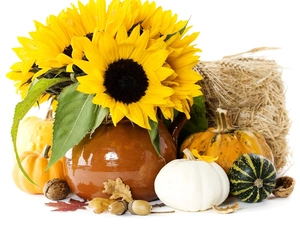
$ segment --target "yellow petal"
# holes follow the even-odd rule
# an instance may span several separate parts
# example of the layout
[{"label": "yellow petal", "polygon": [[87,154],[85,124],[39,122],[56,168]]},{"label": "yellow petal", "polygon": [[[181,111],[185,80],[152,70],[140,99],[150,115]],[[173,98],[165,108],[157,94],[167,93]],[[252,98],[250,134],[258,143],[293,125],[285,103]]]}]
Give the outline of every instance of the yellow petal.
[{"label": "yellow petal", "polygon": [[192,152],[193,155],[200,160],[210,163],[215,161],[219,158],[218,157],[214,157],[210,156],[200,155],[196,149],[193,149]]}]

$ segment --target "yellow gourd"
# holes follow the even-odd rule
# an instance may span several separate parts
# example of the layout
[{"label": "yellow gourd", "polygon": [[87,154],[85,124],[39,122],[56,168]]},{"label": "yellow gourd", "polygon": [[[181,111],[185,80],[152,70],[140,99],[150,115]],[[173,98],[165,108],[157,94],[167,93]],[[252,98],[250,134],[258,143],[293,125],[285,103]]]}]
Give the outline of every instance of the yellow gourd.
[{"label": "yellow gourd", "polygon": [[20,160],[21,164],[25,171],[28,175],[37,185],[30,182],[24,175],[16,162],[14,166],[12,174],[14,182],[18,188],[25,192],[32,194],[43,194],[43,188],[46,182],[54,178],[58,178],[63,179],[65,178],[64,167],[64,158],[58,161],[46,171],[45,170],[48,164],[49,159],[48,156],[50,146],[46,146],[42,152],[36,151],[25,151],[20,154]]},{"label": "yellow gourd", "polygon": [[243,154],[250,153],[258,154],[264,156],[272,162],[274,162],[273,154],[270,148],[266,142],[264,137],[262,133],[258,132],[253,129],[249,128],[233,127],[227,115],[227,110],[222,109],[218,108],[216,112],[217,127],[210,127],[205,131],[192,134],[186,138],[183,142],[180,147],[181,153],[185,148],[192,149],[196,149],[200,155],[205,155],[213,157],[219,157],[216,161],[225,171],[227,174],[232,164],[239,156]]},{"label": "yellow gourd", "polygon": [[37,151],[41,152],[43,149],[45,145],[52,145],[52,136],[54,119],[53,118],[53,113],[51,109],[47,111],[47,115],[45,119],[40,118],[36,116],[29,116],[25,118],[21,122],[18,129],[18,133],[16,143],[17,149],[19,154],[25,151]]}]

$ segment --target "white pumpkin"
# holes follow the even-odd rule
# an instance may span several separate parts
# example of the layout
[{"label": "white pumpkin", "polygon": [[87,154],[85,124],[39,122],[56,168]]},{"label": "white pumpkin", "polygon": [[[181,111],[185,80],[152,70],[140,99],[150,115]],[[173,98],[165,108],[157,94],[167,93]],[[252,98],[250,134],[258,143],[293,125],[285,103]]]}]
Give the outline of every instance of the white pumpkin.
[{"label": "white pumpkin", "polygon": [[167,164],[161,169],[156,177],[154,184],[155,191],[158,197],[165,205],[177,210],[194,212],[206,210],[210,208],[214,205],[218,206],[224,202],[229,195],[230,185],[228,177],[224,170],[215,162],[208,162],[194,157],[190,150],[186,149],[183,151],[187,158],[173,160]]}]

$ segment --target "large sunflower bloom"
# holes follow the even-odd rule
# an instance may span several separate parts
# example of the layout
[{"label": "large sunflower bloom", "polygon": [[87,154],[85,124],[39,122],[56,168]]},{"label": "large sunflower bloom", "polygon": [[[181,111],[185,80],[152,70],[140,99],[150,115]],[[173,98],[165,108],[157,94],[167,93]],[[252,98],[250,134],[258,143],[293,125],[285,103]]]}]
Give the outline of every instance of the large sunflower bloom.
[{"label": "large sunflower bloom", "polygon": [[29,33],[31,38],[23,37],[19,37],[19,41],[21,44],[26,57],[35,61],[36,64],[40,70],[35,75],[33,79],[45,73],[53,68],[58,68],[67,67],[73,64],[71,41],[73,37],[81,37],[86,36],[92,39],[92,34],[98,23],[99,17],[105,12],[106,8],[105,1],[103,0],[96,1],[90,0],[85,6],[79,1],[77,9],[73,4],[72,8],[68,8],[60,12],[59,16],[50,15],[47,19],[45,25],[37,21],[35,23],[36,30]]},{"label": "large sunflower bloom", "polygon": [[[173,103],[160,107],[161,110],[165,118],[170,119],[174,118],[174,109],[179,111],[185,113],[186,117],[190,119],[190,108],[193,104],[193,98],[202,94],[198,81],[202,79],[201,75],[200,75],[192,69],[199,61],[199,56],[196,54],[202,51],[191,44],[198,37],[199,33],[193,33],[186,36],[187,33],[191,27],[187,27],[188,21],[178,21],[177,13],[173,15],[171,10],[165,10],[161,7],[157,8],[155,3],[153,1],[150,5],[148,1],[142,4],[141,1],[127,0],[122,2],[116,1],[111,8],[112,13],[117,6],[124,9],[123,12],[127,12],[126,17],[122,20],[128,31],[130,33],[131,29],[140,23],[141,32],[148,31],[150,36],[151,41],[164,40],[170,53],[166,60],[166,66],[174,70],[174,73],[163,82],[164,85],[170,87],[175,91],[169,100]],[[120,13],[117,15],[125,15]],[[115,23],[113,27],[117,27]],[[171,105],[174,107],[167,107]]]},{"label": "large sunflower bloom", "polygon": [[98,104],[105,108],[109,108],[114,126],[125,116],[134,123],[146,129],[151,129],[149,122],[149,118],[157,122],[156,114],[157,106],[167,106],[170,104],[169,97],[174,93],[173,89],[162,85],[161,82],[173,73],[172,69],[163,66],[169,53],[165,48],[166,46],[164,42],[160,41],[149,46],[149,32],[146,31],[140,34],[140,27],[136,26],[129,36],[125,27],[123,25],[118,32],[115,39],[109,34],[105,32],[98,32],[97,43],[92,43],[87,39],[83,39],[84,43],[84,52],[88,61],[80,60],[75,60],[74,63],[84,71],[87,75],[78,78],[79,84],[78,90],[87,94],[94,94],[93,103]]}]

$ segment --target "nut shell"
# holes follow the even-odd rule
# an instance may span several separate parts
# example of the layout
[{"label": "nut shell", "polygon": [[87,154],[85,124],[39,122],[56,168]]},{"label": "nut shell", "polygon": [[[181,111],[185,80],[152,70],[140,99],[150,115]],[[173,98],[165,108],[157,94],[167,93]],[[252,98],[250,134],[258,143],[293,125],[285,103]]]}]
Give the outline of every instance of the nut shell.
[{"label": "nut shell", "polygon": [[293,191],[294,189],[295,183],[295,179],[291,177],[287,176],[283,176],[276,179],[276,184],[275,188],[272,193],[277,197],[284,198],[288,197]]},{"label": "nut shell", "polygon": [[60,200],[64,199],[70,194],[71,190],[66,181],[58,178],[55,178],[50,180],[44,185],[43,190],[43,192],[46,197],[51,200]]}]

